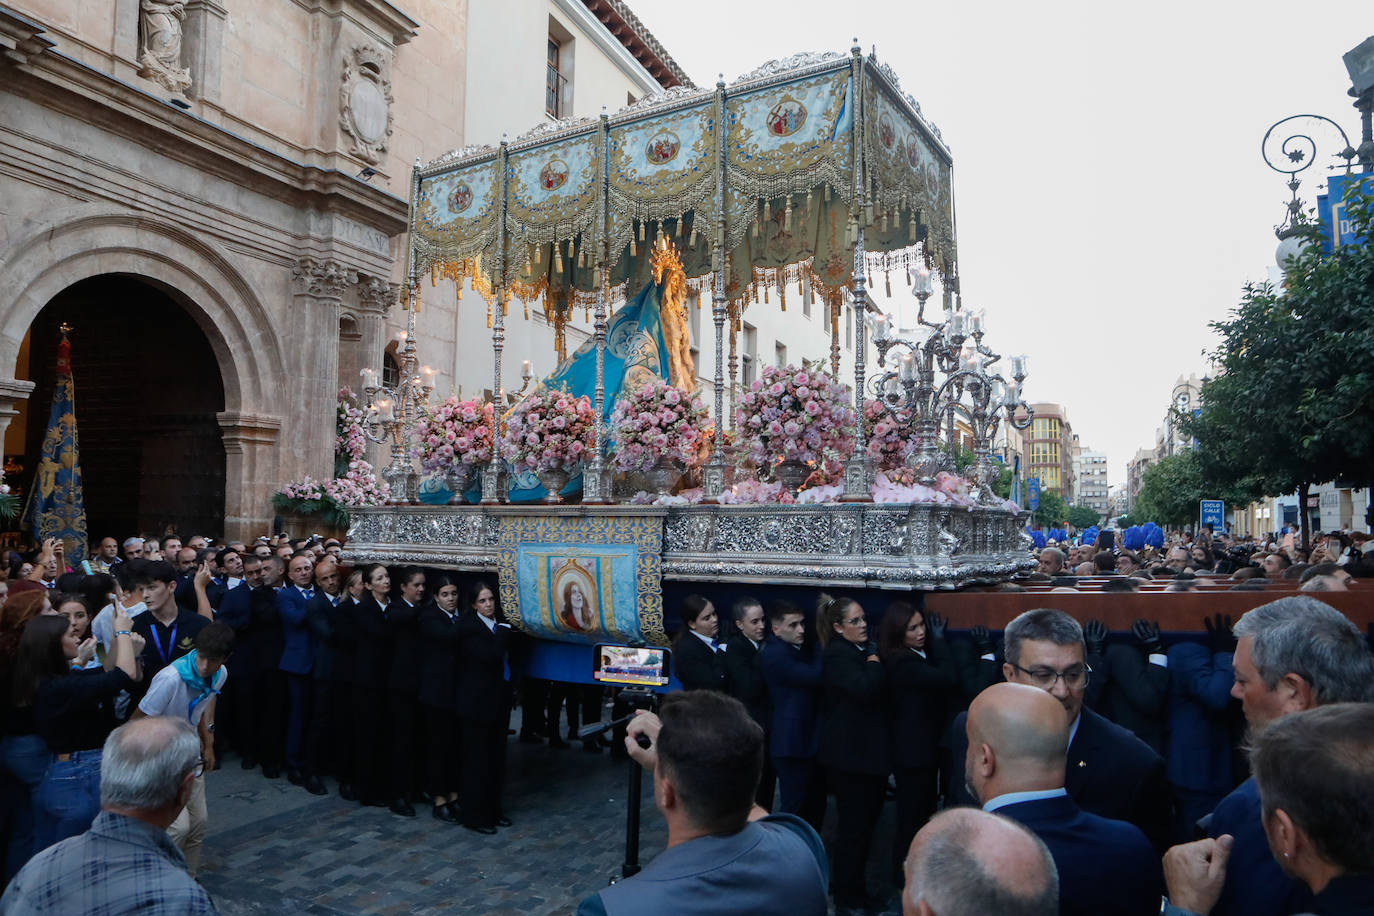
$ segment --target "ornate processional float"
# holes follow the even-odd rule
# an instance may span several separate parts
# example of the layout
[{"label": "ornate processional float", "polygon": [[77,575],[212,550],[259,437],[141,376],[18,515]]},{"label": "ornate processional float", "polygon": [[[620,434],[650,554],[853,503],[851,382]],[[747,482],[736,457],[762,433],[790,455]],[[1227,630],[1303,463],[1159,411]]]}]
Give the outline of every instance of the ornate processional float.
[{"label": "ornate processional float", "polygon": [[[1018,508],[991,493],[1000,468],[991,445],[1001,421],[1024,428],[1031,416],[1020,395],[1025,360],[1016,357],[1008,378],[997,373],[998,355],[985,346],[982,316],[966,314],[959,302],[950,152],[889,67],[855,48],[848,54],[796,55],[709,89],[677,88],[599,118],[551,122],[499,147],[464,148],[415,168],[412,189],[407,306],[412,314],[397,390],[380,388],[364,369],[367,435],[393,444],[387,477],[396,504],[353,510],[347,555],[354,559],[498,572],[503,610],[523,631],[558,643],[666,642],[662,588],[678,583],[735,583],[931,590],[999,579],[1027,566],[1027,542]],[[476,401],[428,405],[430,387],[416,371],[414,317],[423,275],[470,283],[488,303],[496,410]],[[750,385],[738,386],[736,340],[746,308],[787,307],[786,291],[799,286],[826,306],[832,346],[814,362],[769,371]],[[555,330],[560,367],[510,410],[502,384],[502,357],[511,300],[540,308]],[[697,422],[686,299],[693,288],[710,301],[715,354],[708,424]],[[898,330],[867,294],[873,274],[881,274],[890,295],[893,270],[921,303],[915,327]],[[453,494],[447,505],[428,505],[407,445],[413,441]],[[852,388],[840,378],[840,319],[847,304],[869,321],[856,320]],[[592,339],[568,356],[564,328],[575,307],[594,315]],[[956,474],[955,416],[972,432],[972,465]],[[933,273],[943,279],[944,320],[925,320]],[[868,325],[879,355],[877,373],[866,365]],[[616,474],[646,455],[628,490]],[[632,427],[637,415],[664,434]],[[685,430],[692,448],[674,450]]]}]

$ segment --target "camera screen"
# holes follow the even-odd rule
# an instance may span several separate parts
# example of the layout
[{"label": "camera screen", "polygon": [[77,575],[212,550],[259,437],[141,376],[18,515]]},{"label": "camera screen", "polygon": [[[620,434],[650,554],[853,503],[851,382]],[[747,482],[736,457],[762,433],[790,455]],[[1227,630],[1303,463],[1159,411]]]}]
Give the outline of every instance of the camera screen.
[{"label": "camera screen", "polygon": [[595,681],[640,686],[665,686],[669,683],[668,670],[669,650],[653,647],[635,647],[612,645],[597,645],[595,649],[593,675]]}]

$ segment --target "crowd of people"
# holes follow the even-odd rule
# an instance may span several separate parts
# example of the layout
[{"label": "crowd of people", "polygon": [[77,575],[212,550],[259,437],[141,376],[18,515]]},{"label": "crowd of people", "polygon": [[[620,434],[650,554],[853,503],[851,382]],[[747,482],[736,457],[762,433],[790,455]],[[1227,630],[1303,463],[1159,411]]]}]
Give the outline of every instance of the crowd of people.
[{"label": "crowd of people", "polygon": [[[867,877],[882,810],[893,800],[892,857],[883,861],[911,913],[1156,913],[1167,891],[1171,912],[1259,915],[1369,912],[1336,906],[1329,887],[1374,908],[1365,865],[1316,839],[1331,813],[1294,795],[1292,765],[1265,759],[1254,737],[1310,708],[1374,702],[1374,670],[1365,637],[1346,617],[1311,595],[1280,597],[1232,622],[1218,617],[1199,622],[1206,635],[1169,640],[1143,619],[1126,634],[1046,608],[1023,613],[998,634],[980,626],[952,633],[947,620],[900,598],[867,610],[856,598],[821,594],[814,609],[741,595],[723,615],[700,594],[682,600],[672,669],[684,692],[632,723],[625,750],[655,775],[655,800],[669,825],[669,847],[644,873],[667,869],[671,881],[627,880],[584,901],[584,912],[690,912],[671,887],[731,857],[731,843],[691,844],[715,836],[757,851],[750,867],[796,880],[759,912],[825,912],[827,895],[841,914],[878,911]],[[331,777],[341,798],[411,818],[426,803],[434,819],[488,836],[512,824],[501,802],[512,703],[522,705],[519,741],[565,746],[602,713],[602,689],[511,676],[513,637],[491,583],[412,567],[346,566],[338,541],[269,539],[218,546],[199,538],[104,540],[91,559],[71,565],[51,541],[28,560],[11,557],[0,616],[0,768],[4,782],[6,896],[0,912],[63,912],[12,905],[72,862],[71,848],[134,836],[195,877],[208,820],[204,781],[232,750],[240,766],[324,795]],[[106,790],[111,749],[143,718],[174,723],[197,744],[193,764],[171,772],[154,816],[129,815]],[[1162,570],[1220,580],[1216,554],[1201,538],[1170,545],[1157,560]],[[1090,545],[1095,575],[1129,578],[1139,557],[1104,540]],[[1374,733],[1361,762],[1326,760],[1332,786],[1349,786],[1374,757]],[[1359,576],[1367,562],[1353,543],[1336,557],[1310,557]],[[1045,548],[1036,580],[1061,576],[1057,546]],[[166,844],[111,816],[120,812],[166,832]],[[1002,901],[993,910],[950,904],[967,884],[967,900]],[[1277,823],[1297,859],[1275,861]],[[836,819],[828,857],[819,832],[832,809]],[[1273,554],[1245,555],[1246,568],[1266,569]],[[1285,802],[1281,819],[1267,800],[1266,785]],[[588,752],[601,752],[601,738],[579,738]],[[961,858],[970,868],[958,880],[950,871]]]}]

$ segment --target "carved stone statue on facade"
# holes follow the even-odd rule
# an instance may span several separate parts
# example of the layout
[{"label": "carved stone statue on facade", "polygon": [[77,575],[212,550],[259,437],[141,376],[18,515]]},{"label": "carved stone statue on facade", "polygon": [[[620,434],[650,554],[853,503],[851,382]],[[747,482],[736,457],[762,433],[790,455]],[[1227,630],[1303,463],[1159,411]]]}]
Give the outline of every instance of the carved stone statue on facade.
[{"label": "carved stone statue on facade", "polygon": [[185,3],[180,0],[140,0],[140,36],[139,75],[153,80],[171,92],[186,93],[192,85],[189,69],[181,66],[183,32],[181,23],[185,16]]}]

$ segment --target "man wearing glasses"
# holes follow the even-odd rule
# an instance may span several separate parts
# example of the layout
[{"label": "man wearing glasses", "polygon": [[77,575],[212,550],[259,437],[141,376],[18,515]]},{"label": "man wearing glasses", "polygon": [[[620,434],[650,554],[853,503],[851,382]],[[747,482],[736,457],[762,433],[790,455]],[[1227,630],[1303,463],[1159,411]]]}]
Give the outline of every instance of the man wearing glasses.
[{"label": "man wearing glasses", "polygon": [[[1054,609],[1037,609],[1023,613],[1008,624],[1004,632],[1005,648],[1003,675],[1008,682],[1033,686],[1049,692],[1064,708],[1070,731],[1065,789],[1082,810],[1105,818],[1128,821],[1140,827],[1160,854],[1170,846],[1172,799],[1162,758],[1135,735],[1085,707],[1082,701],[1091,676],[1081,625],[1066,613]],[[967,750],[966,713],[956,719],[951,737],[954,761],[963,760]],[[954,804],[974,804],[972,794],[956,781],[952,791]]]}]

